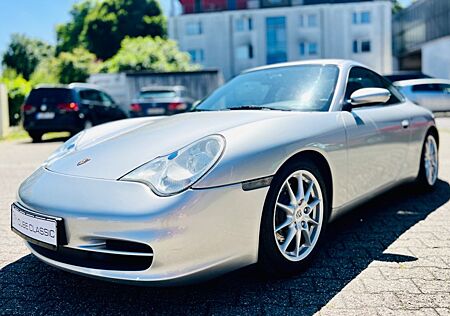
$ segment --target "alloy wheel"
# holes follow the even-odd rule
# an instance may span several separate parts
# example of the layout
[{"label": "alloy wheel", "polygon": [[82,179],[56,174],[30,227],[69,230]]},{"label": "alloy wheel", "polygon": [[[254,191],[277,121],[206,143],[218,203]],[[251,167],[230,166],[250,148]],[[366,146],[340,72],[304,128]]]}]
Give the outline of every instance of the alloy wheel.
[{"label": "alloy wheel", "polygon": [[323,218],[323,200],[322,191],[318,181],[311,172],[304,170],[300,170],[291,174],[282,185],[278,194],[275,206],[273,222],[273,227],[275,239],[279,250],[284,257],[291,261],[299,261],[307,257],[318,241],[322,226]]},{"label": "alloy wheel", "polygon": [[425,174],[427,181],[430,186],[434,185],[437,179],[438,173],[438,154],[437,145],[435,139],[432,135],[429,135],[425,143],[424,164],[425,170]]}]

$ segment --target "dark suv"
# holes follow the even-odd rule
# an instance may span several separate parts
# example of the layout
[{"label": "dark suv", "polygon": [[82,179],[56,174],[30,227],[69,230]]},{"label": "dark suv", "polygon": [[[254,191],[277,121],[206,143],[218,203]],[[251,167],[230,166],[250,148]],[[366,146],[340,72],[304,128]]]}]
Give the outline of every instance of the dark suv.
[{"label": "dark suv", "polygon": [[40,141],[43,135],[48,132],[54,132],[67,131],[73,134],[92,126],[111,121],[126,118],[126,114],[110,96],[104,92],[86,84],[71,84],[67,86],[39,86],[31,91],[23,106],[24,127],[34,142]]}]

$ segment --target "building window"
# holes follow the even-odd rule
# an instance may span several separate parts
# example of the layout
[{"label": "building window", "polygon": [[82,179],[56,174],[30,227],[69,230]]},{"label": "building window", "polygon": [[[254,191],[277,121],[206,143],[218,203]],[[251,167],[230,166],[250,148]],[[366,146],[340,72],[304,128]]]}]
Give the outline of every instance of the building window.
[{"label": "building window", "polygon": [[236,59],[243,60],[252,59],[253,57],[253,47],[250,43],[249,45],[245,45],[237,47],[235,53]]},{"label": "building window", "polygon": [[301,56],[305,56],[306,54],[305,47],[305,43],[303,42],[301,42],[299,46],[299,52]]},{"label": "building window", "polygon": [[236,32],[251,31],[253,28],[253,23],[252,18],[248,17],[249,18],[243,17],[239,17],[241,18],[236,18],[235,23],[235,30]]},{"label": "building window", "polygon": [[370,52],[371,50],[371,42],[368,40],[366,40],[361,42],[361,52]]},{"label": "building window", "polygon": [[317,15],[315,14],[308,14],[307,19],[308,27],[317,27]]},{"label": "building window", "polygon": [[186,26],[186,34],[189,35],[198,35],[202,34],[202,26],[201,22],[188,22]]},{"label": "building window", "polygon": [[192,62],[196,63],[200,63],[204,61],[204,53],[203,49],[191,49],[193,50],[188,50],[189,55],[190,54]]},{"label": "building window", "polygon": [[316,42],[300,42],[299,47],[299,52],[300,56],[314,56],[318,54],[318,46]]},{"label": "building window", "polygon": [[361,40],[363,41],[354,40],[352,44],[352,49],[353,53],[364,53],[371,52],[371,41],[369,40]]},{"label": "building window", "polygon": [[283,16],[279,17],[266,17],[266,47],[267,51],[266,60],[267,64],[270,64],[287,61],[287,53],[286,30],[286,17]]},{"label": "building window", "polygon": [[371,13],[368,11],[364,11],[360,12],[353,12],[352,15],[352,24],[370,24],[371,22]]},{"label": "building window", "polygon": [[244,19],[242,18],[238,18],[237,20],[236,18],[235,24],[235,28],[237,32],[241,32],[244,31]]},{"label": "building window", "polygon": [[356,40],[354,40],[352,44],[352,49],[353,53],[358,53],[358,41]]},{"label": "building window", "polygon": [[299,17],[298,23],[299,27],[304,27],[304,17],[305,16],[301,15]]},{"label": "building window", "polygon": [[310,56],[317,55],[317,43],[311,42],[313,43],[309,43],[308,48],[308,53]]},{"label": "building window", "polygon": [[355,12],[353,12],[352,15],[352,24],[358,24],[358,14]]},{"label": "building window", "polygon": [[370,12],[366,11],[362,12],[361,13],[360,19],[361,23],[362,24],[369,24],[371,19],[371,17]]}]

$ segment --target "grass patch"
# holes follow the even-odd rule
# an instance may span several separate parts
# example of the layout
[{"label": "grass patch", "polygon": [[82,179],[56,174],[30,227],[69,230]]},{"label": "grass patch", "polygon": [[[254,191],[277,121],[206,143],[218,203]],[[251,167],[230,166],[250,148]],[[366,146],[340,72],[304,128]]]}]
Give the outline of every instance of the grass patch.
[{"label": "grass patch", "polygon": [[[23,128],[14,127],[10,129],[10,133],[3,137],[0,137],[0,141],[10,141],[27,140],[31,141],[31,139],[28,134]],[[51,132],[43,135],[43,141],[46,141],[54,139],[63,138],[69,138],[71,133],[67,132]]]}]

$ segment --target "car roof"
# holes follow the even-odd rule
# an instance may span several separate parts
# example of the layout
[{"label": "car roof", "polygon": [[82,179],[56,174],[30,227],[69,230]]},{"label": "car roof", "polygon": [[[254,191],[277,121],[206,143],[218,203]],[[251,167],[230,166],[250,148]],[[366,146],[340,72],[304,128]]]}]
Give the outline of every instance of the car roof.
[{"label": "car roof", "polygon": [[40,84],[36,85],[35,89],[48,88],[56,88],[75,89],[89,89],[102,90],[97,85],[86,83],[80,83],[60,84],[49,84],[43,83],[45,84]]},{"label": "car roof", "polygon": [[371,68],[367,66],[352,60],[344,59],[313,59],[315,60],[297,61],[280,63],[252,68],[241,72],[244,73],[262,70],[278,68],[285,67],[305,65],[334,65],[340,68],[348,68],[352,66],[359,66],[370,69]]},{"label": "car roof", "polygon": [[409,86],[425,84],[450,84],[450,80],[446,79],[428,78],[423,78],[421,79],[417,79],[403,80],[394,82],[394,85],[402,87],[405,86]]},{"label": "car roof", "polygon": [[140,87],[140,92],[154,91],[165,90],[174,90],[172,91],[179,90],[183,90],[187,89],[183,86],[179,85],[172,86],[168,85],[154,85],[150,86],[145,86],[141,88]]}]

